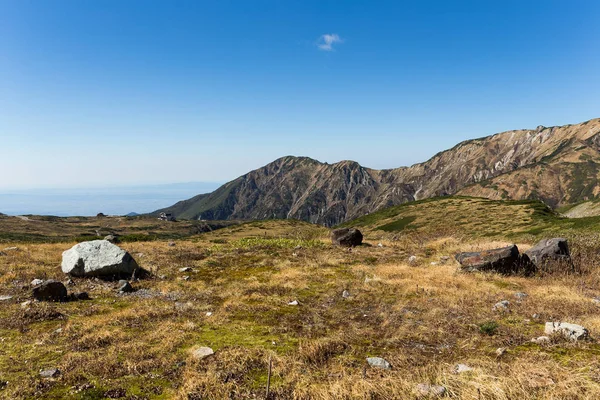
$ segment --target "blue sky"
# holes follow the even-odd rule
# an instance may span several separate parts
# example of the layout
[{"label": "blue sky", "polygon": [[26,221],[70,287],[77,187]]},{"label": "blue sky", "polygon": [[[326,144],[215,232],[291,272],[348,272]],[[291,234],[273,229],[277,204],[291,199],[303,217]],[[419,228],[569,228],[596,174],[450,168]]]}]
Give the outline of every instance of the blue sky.
[{"label": "blue sky", "polygon": [[329,163],[350,158],[372,168],[391,168],[423,161],[460,141],[505,130],[575,123],[600,116],[600,1],[264,1],[0,0],[0,188],[79,187],[199,181],[225,182],[284,155],[306,155]]}]

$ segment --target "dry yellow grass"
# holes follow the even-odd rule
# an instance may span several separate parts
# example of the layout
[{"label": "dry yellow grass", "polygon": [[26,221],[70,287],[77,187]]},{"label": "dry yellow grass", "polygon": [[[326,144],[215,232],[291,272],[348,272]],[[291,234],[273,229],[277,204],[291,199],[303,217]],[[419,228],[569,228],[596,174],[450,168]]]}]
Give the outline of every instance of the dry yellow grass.
[{"label": "dry yellow grass", "polygon": [[[35,278],[67,280],[59,269],[61,253],[72,244],[10,244],[20,248],[0,257],[0,294],[13,294],[13,300],[0,302],[0,380],[9,382],[0,390],[0,397],[10,399],[99,399],[121,394],[130,399],[231,399],[264,398],[270,357],[272,361],[271,399],[415,399],[417,383],[443,384],[448,398],[480,400],[505,399],[600,399],[600,348],[595,339],[600,333],[600,310],[590,299],[600,293],[598,271],[590,254],[591,243],[573,243],[576,264],[586,263],[585,273],[577,275],[556,274],[532,277],[458,273],[453,257],[443,264],[441,258],[463,250],[485,249],[508,243],[500,239],[466,238],[462,235],[421,235],[401,234],[394,238],[367,240],[370,245],[348,250],[329,246],[324,229],[282,222],[269,222],[233,227],[180,241],[171,247],[166,240],[122,244],[153,277],[133,283],[138,292],[128,295],[116,294],[115,283],[78,278],[69,291],[87,291],[93,300],[63,303],[35,303],[22,307],[29,294],[28,283]],[[592,340],[573,344],[556,337],[547,345],[530,344],[531,338],[543,335],[543,322],[555,320],[578,323],[590,329]],[[365,357],[380,356],[392,363],[391,371],[368,367]],[[194,360],[190,350],[198,346],[210,346],[216,354],[202,360]],[[62,374],[54,380],[39,377],[39,369],[58,367]],[[508,313],[493,312],[492,305],[503,299],[511,301]],[[473,371],[455,375],[453,369],[458,362],[471,366]],[[479,326],[492,320],[499,326],[487,334]],[[529,294],[520,302],[514,295],[517,291]],[[509,349],[499,358],[495,352],[500,346]],[[417,255],[417,263],[408,264],[408,256]],[[194,272],[180,273],[182,267],[192,267]],[[517,243],[524,249],[531,243]],[[297,299],[299,306],[287,305]],[[351,297],[341,297],[345,289]]]}]

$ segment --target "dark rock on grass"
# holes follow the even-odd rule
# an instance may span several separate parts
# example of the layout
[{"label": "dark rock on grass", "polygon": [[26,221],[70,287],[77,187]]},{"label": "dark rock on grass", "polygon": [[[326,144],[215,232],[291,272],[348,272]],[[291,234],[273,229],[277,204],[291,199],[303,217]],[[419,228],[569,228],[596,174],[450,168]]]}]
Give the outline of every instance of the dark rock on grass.
[{"label": "dark rock on grass", "polygon": [[89,294],[86,292],[82,292],[80,293],[71,293],[69,296],[69,300],[74,301],[86,300],[90,300]]},{"label": "dark rock on grass", "polygon": [[33,298],[39,301],[58,301],[62,302],[67,300],[67,290],[63,283],[56,281],[52,280],[48,280],[33,289],[32,292]]},{"label": "dark rock on grass", "polygon": [[51,369],[41,370],[39,374],[41,377],[46,378],[54,378],[60,375],[60,371],[58,369],[54,368]]},{"label": "dark rock on grass", "polygon": [[544,239],[540,241],[524,253],[537,268],[542,269],[546,269],[553,264],[561,266],[562,265],[568,267],[569,269],[573,269],[573,265],[568,245],[567,239],[563,238],[553,238],[551,239]]},{"label": "dark rock on grass", "polygon": [[503,274],[522,273],[528,275],[535,271],[535,266],[529,261],[528,257],[520,255],[517,245],[510,245],[510,246],[478,252],[466,252],[460,253],[455,256],[456,260],[461,264],[461,269],[468,272],[479,271],[491,271]]},{"label": "dark rock on grass", "polygon": [[363,236],[361,232],[357,229],[353,228],[340,228],[332,231],[330,236],[333,244],[346,247],[351,247],[358,246],[362,244]]}]

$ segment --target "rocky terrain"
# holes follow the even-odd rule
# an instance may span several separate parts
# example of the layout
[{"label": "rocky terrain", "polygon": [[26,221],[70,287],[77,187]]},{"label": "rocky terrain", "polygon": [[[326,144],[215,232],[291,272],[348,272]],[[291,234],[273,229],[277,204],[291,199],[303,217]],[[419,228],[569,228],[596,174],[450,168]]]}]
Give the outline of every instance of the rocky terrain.
[{"label": "rocky terrain", "polygon": [[540,199],[553,208],[595,198],[600,192],[598,181],[600,154],[600,118],[579,124],[556,127],[539,127],[533,130],[518,130],[505,132],[479,139],[465,141],[446,151],[437,154],[424,163],[390,170],[374,170],[350,161],[328,164],[304,157],[284,157],[227,183],[214,192],[197,196],[156,212],[171,212],[178,218],[212,220],[241,219],[292,218],[332,226],[389,206],[432,197],[459,194],[497,199]]},{"label": "rocky terrain", "polygon": [[[115,237],[78,243],[67,235],[100,222],[83,219],[54,220],[55,229],[28,242],[4,238],[0,247],[0,399],[122,399],[127,400],[196,399],[425,399],[448,398],[471,400],[600,399],[599,331],[600,281],[598,256],[600,217],[568,220],[535,201],[503,201],[452,196],[403,204],[361,217],[334,231],[312,224],[291,220],[254,221],[174,239],[146,237],[113,245]],[[125,233],[149,221],[122,218],[117,227]],[[515,269],[526,256],[536,270]],[[26,227],[38,219],[10,220]],[[171,229],[187,223],[160,221]]]}]

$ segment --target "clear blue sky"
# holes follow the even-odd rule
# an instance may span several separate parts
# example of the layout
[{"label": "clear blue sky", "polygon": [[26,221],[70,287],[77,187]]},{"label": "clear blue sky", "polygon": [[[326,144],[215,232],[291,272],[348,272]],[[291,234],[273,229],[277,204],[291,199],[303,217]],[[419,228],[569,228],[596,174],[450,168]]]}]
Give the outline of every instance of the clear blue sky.
[{"label": "clear blue sky", "polygon": [[92,186],[197,181],[227,181],[283,155],[307,155],[329,163],[350,158],[372,168],[390,168],[422,161],[460,141],[512,129],[579,122],[600,116],[600,1],[484,1],[258,1],[0,0],[0,188]]}]

